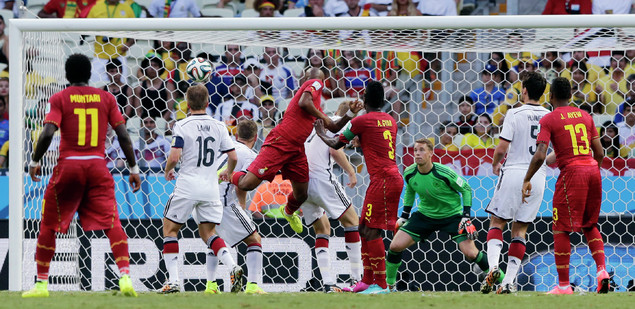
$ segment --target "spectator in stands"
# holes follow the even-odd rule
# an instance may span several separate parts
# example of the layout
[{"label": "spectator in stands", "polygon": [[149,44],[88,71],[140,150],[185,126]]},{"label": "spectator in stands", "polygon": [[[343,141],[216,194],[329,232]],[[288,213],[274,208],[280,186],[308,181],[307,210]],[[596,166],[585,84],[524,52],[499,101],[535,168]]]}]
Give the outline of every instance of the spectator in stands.
[{"label": "spectator in stands", "polygon": [[[587,69],[587,79],[589,83],[593,84],[600,78],[606,75],[606,73],[603,68],[593,64],[589,63],[586,57],[586,51],[575,51],[571,54],[571,58],[566,65],[569,67],[575,62],[579,63],[583,62]],[[561,76],[566,78],[571,79],[570,72],[569,70],[565,70],[561,75]]]},{"label": "spectator in stands", "polygon": [[362,61],[363,57],[361,51],[353,51],[347,50],[342,52],[341,63],[340,65],[344,71],[343,75],[344,77],[344,84],[346,96],[351,97],[362,97],[364,93],[366,85],[369,81],[375,79],[375,75],[374,72],[364,67]]},{"label": "spectator in stands", "polygon": [[605,156],[611,158],[616,158],[621,156],[620,153],[621,146],[619,136],[619,130],[617,126],[611,121],[605,121],[600,128],[599,134],[601,143],[605,152]]},{"label": "spectator in stands", "polygon": [[249,207],[250,212],[251,211],[254,218],[271,217],[279,217],[282,215],[279,209],[281,205],[285,205],[287,202],[287,195],[293,191],[289,180],[283,179],[281,174],[278,174],[273,180],[272,182],[265,182],[258,187],[253,197],[252,202]]},{"label": "spectator in stands", "polygon": [[371,11],[375,13],[375,15],[380,16],[387,16],[389,12],[394,1],[395,0],[366,0],[368,1],[364,1],[365,5],[370,5],[370,7]]},{"label": "spectator in stands", "polygon": [[[254,9],[259,12],[259,17],[280,17],[282,16],[279,11],[280,7],[280,2],[277,0],[256,0],[254,4]],[[226,0],[221,1],[222,2]],[[219,3],[220,6],[220,1]]]},{"label": "spectator in stands", "polygon": [[140,134],[141,138],[138,147],[141,151],[142,160],[140,160],[140,166],[151,168],[156,168],[156,169],[165,167],[166,160],[169,155],[170,147],[170,141],[158,133],[155,120],[151,117],[145,117],[143,121],[144,126],[141,130]]},{"label": "spectator in stands", "polygon": [[335,14],[336,17],[348,17],[377,16],[376,12],[371,9],[371,3],[366,3],[362,6],[360,6],[360,0],[344,0],[347,6],[347,10],[339,14]]},{"label": "spectator in stands", "polygon": [[201,13],[199,8],[195,0],[153,0],[148,7],[149,17],[160,18],[176,18],[197,17],[201,17]]},{"label": "spectator in stands", "polygon": [[250,112],[254,121],[259,121],[259,107],[248,100],[245,95],[249,86],[246,78],[243,74],[239,74],[234,77],[232,85],[230,87],[231,98],[219,104],[214,115],[215,119],[225,122],[228,125],[235,125],[236,120],[240,111],[246,110]]},{"label": "spectator in stands", "polygon": [[542,58],[539,63],[540,70],[544,75],[549,85],[555,78],[559,77],[562,72],[566,69],[563,61],[559,58],[559,54],[555,51],[544,52]]},{"label": "spectator in stands", "polygon": [[473,90],[470,95],[474,103],[474,109],[476,114],[480,114],[485,113],[492,114],[494,110],[498,105],[505,100],[505,90],[499,86],[503,78],[503,74],[495,68],[486,66],[486,69],[481,72],[481,80],[484,86]]},{"label": "spectator in stands", "polygon": [[[0,118],[0,145],[3,145],[9,138],[9,120]],[[4,99],[0,98],[0,113],[4,113],[4,109],[5,110],[7,105]]]},{"label": "spectator in stands", "polygon": [[[130,47],[135,43],[134,39],[116,38],[101,36],[96,36],[95,40],[94,49],[95,56],[92,61],[91,80],[92,83],[106,83],[110,80],[106,71],[106,64],[113,59],[118,59],[122,64],[122,77],[124,84],[129,73],[125,56]],[[107,0],[103,1],[98,1],[90,9],[86,18],[135,18],[136,16],[131,6],[126,3],[120,3],[119,0]]]},{"label": "spectator in stands", "polygon": [[635,73],[631,73],[627,78],[627,86],[629,90],[625,95],[625,99],[623,103],[619,105],[619,111],[615,114],[614,121],[615,123],[619,123],[624,121],[623,112],[625,103],[629,101],[635,102]]},{"label": "spectator in stands", "polygon": [[[118,140],[118,136],[115,134],[113,129],[109,127],[107,136],[106,141],[106,152],[105,156],[108,169],[116,169],[119,171],[123,171],[126,166],[126,158]],[[133,149],[137,162],[141,159],[141,154],[138,148],[138,143],[133,141]]]},{"label": "spectator in stands", "polygon": [[5,33],[6,23],[3,16],[1,14],[0,17],[0,63],[9,64],[8,57],[9,59],[9,38],[7,33]]},{"label": "spectator in stands", "polygon": [[597,104],[597,95],[592,84],[587,81],[587,70],[585,62],[574,62],[569,69],[572,73],[571,86],[572,84],[572,105],[573,105],[591,113],[601,113],[601,104]]},{"label": "spectator in stands", "polygon": [[458,101],[458,107],[459,115],[456,124],[459,128],[459,133],[462,134],[473,133],[473,126],[477,123],[478,118],[474,112],[474,102],[470,96],[466,95],[461,97]]},{"label": "spectator in stands", "polygon": [[70,0],[49,0],[41,10],[37,14],[39,18],[76,18],[83,17],[87,14],[90,7],[96,3],[96,0],[86,0],[82,1]]},{"label": "spectator in stands", "polygon": [[632,8],[633,0],[597,0],[592,2],[592,14],[630,14]]},{"label": "spectator in stands", "polygon": [[0,169],[8,169],[8,165],[9,165],[8,161],[9,157],[9,141],[6,141],[0,148]]},{"label": "spectator in stands", "polygon": [[242,66],[244,61],[242,56],[241,47],[238,45],[231,44],[226,46],[224,55],[221,59],[220,64],[216,66],[215,70],[215,74],[221,77],[224,84],[228,88],[233,82],[234,76],[241,74],[243,70]]},{"label": "spectator in stands", "polygon": [[393,0],[390,11],[388,12],[388,16],[420,16],[421,13],[416,7],[412,0]]},{"label": "spectator in stands", "polygon": [[119,106],[120,110],[124,117],[124,119],[128,119],[134,115],[133,100],[133,90],[127,83],[123,83],[121,77],[121,69],[122,65],[118,59],[112,59],[106,66],[106,70],[110,78],[110,83],[103,87],[102,89],[112,94],[116,99]]},{"label": "spectator in stands", "polygon": [[[308,5],[304,7],[304,12],[299,15],[299,17],[328,17],[332,16],[325,12],[324,4],[325,0],[308,0]],[[294,2],[288,1],[289,5],[290,4]]]},{"label": "spectator in stands", "polygon": [[435,148],[444,150],[449,151],[458,151],[459,149],[454,143],[454,138],[458,133],[458,128],[456,124],[447,121],[442,123],[439,127],[439,143],[434,143],[436,144]]},{"label": "spectator in stands", "polygon": [[8,120],[9,118],[9,85],[9,79],[4,77],[0,79],[0,100],[5,103],[4,108],[0,108],[0,120],[4,119]]},{"label": "spectator in stands", "polygon": [[417,9],[422,15],[429,16],[457,16],[457,6],[455,0],[419,0],[418,4]]},{"label": "spectator in stands", "polygon": [[624,96],[628,91],[625,75],[625,72],[627,61],[622,52],[614,51],[611,58],[609,74],[599,79],[596,83],[596,91],[599,95],[600,100],[603,104],[603,112],[607,114],[615,114],[619,106],[624,100]]},{"label": "spectator in stands", "polygon": [[135,89],[134,105],[138,116],[145,118],[149,116],[153,118],[162,117],[167,120],[170,120],[172,116],[172,110],[174,106],[173,93],[175,90],[173,83],[168,83],[159,77],[164,72],[163,61],[152,54],[151,58],[145,58],[141,63],[141,68],[144,73],[141,83]]},{"label": "spectator in stands", "polygon": [[347,4],[345,0],[329,0],[331,1],[326,1],[326,3],[324,6],[324,10],[326,15],[337,17],[347,13],[349,9]]},{"label": "spectator in stands", "polygon": [[[276,126],[278,122],[281,118],[281,116],[277,108],[273,97],[269,95],[265,95],[260,98],[260,109],[259,107],[260,115],[260,121],[263,128],[271,129]],[[263,140],[265,136],[262,136]]]},{"label": "spectator in stands", "polygon": [[592,0],[548,0],[542,13],[544,15],[555,15],[578,14],[592,14]]},{"label": "spectator in stands", "polygon": [[495,148],[499,141],[493,137],[492,130],[492,121],[491,117],[487,114],[480,114],[477,123],[474,127],[474,133],[467,133],[464,137],[461,144],[461,150],[480,149]]},{"label": "spectator in stands", "polygon": [[253,58],[249,58],[244,62],[243,67],[243,73],[247,78],[249,86],[249,101],[257,105],[260,105],[260,97],[270,92],[272,85],[265,81],[260,80],[260,75],[264,67],[260,62]]},{"label": "spectator in stands", "polygon": [[493,66],[503,74],[503,81],[500,86],[506,89],[511,85],[510,81],[509,72],[510,70],[506,61],[505,62],[505,57],[504,53],[500,52],[492,52],[486,66],[489,65]]},{"label": "spectator in stands", "polygon": [[307,73],[310,68],[319,68],[324,74],[325,78],[322,93],[323,98],[327,99],[344,96],[344,79],[342,78],[341,71],[336,67],[329,68],[325,60],[325,53],[323,50],[313,49],[309,49],[307,54],[303,71],[299,84],[303,84],[308,78]]},{"label": "spectator in stands", "polygon": [[285,99],[291,98],[293,91],[297,88],[296,84],[297,82],[291,69],[282,63],[282,62],[278,48],[272,47],[265,47],[263,57],[265,62],[265,66],[260,75],[260,80],[270,83],[272,86],[271,94],[275,97],[277,103]]},{"label": "spectator in stands", "polygon": [[13,0],[1,0],[0,3],[0,8],[1,8],[5,10],[13,10],[15,1]]},{"label": "spectator in stands", "polygon": [[[146,53],[146,58],[155,57],[159,57],[163,61],[163,65],[164,70],[160,77],[162,79],[167,80],[169,73],[174,70],[176,66],[176,62],[173,57],[175,42],[167,41],[153,40],[153,48]],[[140,67],[136,75],[138,79],[142,78],[144,73]]]},{"label": "spectator in stands", "polygon": [[[177,84],[183,82],[187,83],[189,79],[186,72],[186,68],[188,63],[191,59],[191,54],[192,50],[190,44],[186,42],[179,42],[175,44],[174,50],[171,54],[172,60],[175,61],[175,69],[169,72],[167,81]],[[175,88],[180,89],[184,88],[177,85]]]},{"label": "spectator in stands", "polygon": [[620,143],[622,145],[621,154],[623,157],[627,157],[631,158],[634,157],[635,143],[635,101],[627,101],[624,105],[624,109],[622,113],[625,120],[622,122],[617,124]]}]

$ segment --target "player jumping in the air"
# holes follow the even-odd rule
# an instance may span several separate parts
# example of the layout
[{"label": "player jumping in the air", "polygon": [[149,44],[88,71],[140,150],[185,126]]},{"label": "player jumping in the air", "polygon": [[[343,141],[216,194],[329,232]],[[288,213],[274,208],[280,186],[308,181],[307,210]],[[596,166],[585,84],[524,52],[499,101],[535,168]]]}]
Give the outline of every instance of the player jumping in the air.
[{"label": "player jumping in the air", "polygon": [[[344,228],[346,249],[351,267],[350,272],[352,281],[359,281],[361,277],[361,243],[358,230],[359,220],[358,215],[353,207],[342,186],[337,180],[332,171],[334,161],[347,172],[349,180],[349,187],[354,187],[357,182],[355,171],[351,165],[342,149],[336,150],[329,147],[314,133],[307,140],[305,144],[310,176],[307,201],[301,205],[305,224],[313,226],[316,236],[315,253],[319,270],[322,277],[325,292],[338,292],[339,288],[335,286],[336,280],[335,276],[331,271],[331,256],[329,251],[330,223],[325,213],[332,219],[338,219]],[[347,103],[341,103],[332,121],[336,121],[348,111]]]},{"label": "player jumping in the air", "polygon": [[65,64],[66,77],[70,84],[67,88],[53,95],[50,99],[50,111],[45,117],[43,130],[39,138],[29,166],[29,173],[33,181],[39,182],[41,171],[40,161],[51,143],[55,131],[61,130],[60,155],[46,190],[42,204],[42,217],[35,256],[37,264],[37,281],[34,288],[23,293],[21,297],[49,297],[48,282],[50,264],[55,252],[56,242],[56,233],[66,233],[76,211],[84,231],[103,230],[110,241],[112,251],[121,276],[119,283],[120,291],[127,296],[137,296],[129,276],[129,259],[127,237],[121,225],[116,204],[113,178],[106,166],[105,155],[105,141],[109,124],[114,129],[127,160],[130,173],[129,181],[134,193],[140,188],[139,168],[136,164],[132,143],[127,133],[125,123],[114,97],[108,92],[88,86],[91,73],[91,62],[85,55],[73,54],[67,60]]},{"label": "player jumping in the air", "polygon": [[382,230],[393,230],[397,219],[397,211],[403,184],[395,159],[395,146],[397,130],[397,126],[391,115],[380,111],[384,104],[384,90],[382,84],[376,81],[370,81],[366,88],[364,104],[367,113],[352,120],[349,127],[339,136],[331,137],[327,136],[324,127],[324,123],[321,119],[315,122],[316,134],[331,148],[339,149],[358,136],[365,159],[370,178],[370,183],[367,189],[361,216],[362,220],[359,227],[362,245],[363,279],[352,286],[342,290],[352,292],[362,292],[366,294],[373,294],[390,293],[386,281],[385,249],[382,237]]},{"label": "player jumping in the air", "polygon": [[582,230],[597,268],[597,293],[607,293],[609,289],[609,276],[606,270],[603,240],[597,226],[602,196],[602,186],[600,170],[604,155],[603,149],[592,117],[586,112],[578,108],[569,106],[571,97],[571,85],[567,79],[559,77],[554,80],[551,87],[550,101],[555,109],[540,120],[540,128],[537,138],[537,148],[530,164],[522,186],[522,199],[525,203],[533,194],[531,181],[534,175],[542,166],[550,141],[553,145],[558,166],[561,171],[556,184],[553,203],[553,213],[554,253],[559,282],[548,294],[574,294],[569,279],[569,273],[571,250],[570,233]]},{"label": "player jumping in the air", "polygon": [[[491,214],[490,226],[487,239],[487,251],[490,270],[481,287],[481,292],[490,293],[494,285],[499,279],[498,267],[503,243],[503,230],[508,221],[513,221],[511,228],[512,238],[509,248],[506,275],[497,291],[498,294],[506,294],[515,291],[515,286],[514,282],[526,249],[526,232],[529,224],[535,219],[543,198],[546,174],[546,166],[539,168],[538,176],[532,179],[532,184],[534,191],[531,197],[527,199],[528,205],[523,206],[520,195],[516,194],[522,187],[522,181],[536,148],[536,139],[538,132],[540,119],[549,112],[546,108],[542,107],[539,101],[545,90],[547,83],[544,77],[538,72],[525,72],[521,74],[522,84],[522,100],[525,104],[519,107],[508,110],[506,114],[499,144],[495,150],[492,164],[494,173],[500,176],[492,199],[487,207],[486,211]],[[506,160],[501,170],[501,162],[507,153]]]},{"label": "player jumping in the air", "polygon": [[[387,282],[390,286],[395,284],[398,269],[401,264],[402,252],[416,242],[425,241],[433,232],[442,231],[450,235],[468,261],[477,264],[481,270],[487,271],[489,267],[486,254],[476,248],[474,241],[477,232],[471,221],[472,190],[468,182],[450,168],[440,163],[433,163],[431,159],[433,155],[434,145],[429,139],[424,138],[415,141],[414,148],[415,163],[407,168],[404,172],[406,187],[402,214],[397,223],[400,227],[392,240],[387,256]],[[415,213],[410,214],[416,195],[420,196],[420,202]]]},{"label": "player jumping in the air", "polygon": [[[281,212],[289,222],[293,230],[299,233],[303,230],[302,223],[296,212],[307,198],[309,175],[308,165],[304,148],[304,143],[312,131],[313,122],[317,119],[323,120],[324,125],[330,132],[338,132],[362,107],[360,102],[356,101],[349,102],[350,109],[345,116],[333,123],[321,110],[321,101],[324,84],[324,74],[317,68],[308,70],[307,75],[310,79],[303,84],[294,96],[286,110],[282,121],[268,135],[258,155],[246,171],[237,171],[231,177],[231,183],[245,191],[250,191],[254,189],[264,180],[271,181],[280,170],[284,178],[290,180],[293,191],[288,196],[288,202]],[[226,175],[226,170],[220,175]]]},{"label": "player jumping in the air", "polygon": [[[217,171],[221,162],[217,159],[218,154],[227,153],[227,171],[231,173],[235,168],[237,161],[237,155],[225,124],[205,114],[208,103],[208,90],[202,85],[196,85],[189,88],[186,93],[186,100],[192,114],[174,125],[172,146],[165,170],[165,177],[168,181],[176,179],[176,185],[165,207],[163,225],[163,258],[170,278],[159,292],[163,294],[179,292],[180,288],[178,265],[179,247],[177,236],[181,227],[192,214],[197,223],[200,236],[212,253],[207,255],[207,280],[205,293],[218,294],[218,287],[215,281],[215,271],[219,259],[224,265],[232,267],[231,276],[231,292],[242,291],[243,269],[235,263],[223,239],[216,235],[215,229],[223,217],[223,206],[220,200]],[[175,167],[180,159],[181,163],[178,177],[175,177]]]},{"label": "player jumping in the air", "polygon": [[[266,294],[258,285],[262,278],[263,260],[263,255],[261,242],[261,238],[251,217],[245,212],[247,193],[237,188],[229,182],[223,182],[219,185],[221,200],[224,207],[223,211],[222,224],[216,227],[218,234],[233,247],[242,242],[247,246],[245,261],[247,266],[247,281],[245,289],[245,293],[250,294]],[[255,158],[257,154],[252,149],[257,139],[258,126],[253,120],[245,120],[238,123],[236,130],[236,140],[234,144],[238,159],[235,170],[239,170],[246,169]],[[210,258],[212,263],[218,264],[218,259],[208,251],[208,264]],[[218,161],[223,162],[227,160],[227,155],[218,156]]]}]

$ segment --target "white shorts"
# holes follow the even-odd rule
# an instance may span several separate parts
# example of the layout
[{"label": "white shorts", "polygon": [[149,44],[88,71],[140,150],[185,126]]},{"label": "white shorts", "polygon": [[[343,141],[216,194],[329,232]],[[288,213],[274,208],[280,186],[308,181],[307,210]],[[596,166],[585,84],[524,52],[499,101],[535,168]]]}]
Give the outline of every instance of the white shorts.
[{"label": "white shorts", "polygon": [[508,169],[506,170],[501,170],[501,175],[498,180],[496,188],[492,199],[485,210],[489,213],[504,220],[516,221],[524,223],[530,223],[534,221],[543,199],[546,177],[545,173],[541,171],[537,172],[531,181],[532,187],[532,195],[527,198],[527,204],[522,203],[522,185],[527,169]]},{"label": "white shorts", "polygon": [[329,181],[328,179],[310,178],[308,192],[308,197],[301,207],[305,224],[307,225],[311,225],[321,217],[326,212],[331,219],[339,219],[351,205],[351,201],[344,192],[344,189],[340,183],[336,181]]},{"label": "white shorts", "polygon": [[224,207],[221,224],[216,227],[216,230],[218,234],[226,243],[232,247],[237,245],[256,231],[256,227],[250,215],[247,214],[241,207],[231,204],[230,206]]},{"label": "white shorts", "polygon": [[189,199],[173,194],[170,197],[165,207],[164,214],[165,218],[176,223],[183,224],[189,219],[191,214],[197,224],[204,223],[212,223],[219,224],[223,216],[223,207],[220,201],[205,201]]}]

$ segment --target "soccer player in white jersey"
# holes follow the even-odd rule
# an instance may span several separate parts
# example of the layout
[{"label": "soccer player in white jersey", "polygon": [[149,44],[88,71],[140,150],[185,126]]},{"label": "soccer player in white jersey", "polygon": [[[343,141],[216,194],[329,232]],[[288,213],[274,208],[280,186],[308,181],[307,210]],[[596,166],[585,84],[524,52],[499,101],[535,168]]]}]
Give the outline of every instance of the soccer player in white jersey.
[{"label": "soccer player in white jersey", "polygon": [[[351,268],[350,273],[351,279],[355,281],[361,280],[361,242],[358,230],[359,218],[351,204],[350,200],[346,195],[342,186],[336,179],[332,172],[333,168],[333,160],[345,170],[349,178],[349,187],[354,187],[357,182],[355,171],[351,165],[342,149],[336,150],[327,146],[313,131],[304,145],[309,168],[309,180],[308,197],[301,207],[305,224],[312,225],[316,235],[315,248],[314,248],[319,270],[323,280],[324,292],[340,292],[341,290],[335,285],[336,281],[335,275],[330,268],[330,262],[329,240],[331,227],[327,216],[332,219],[338,219],[344,228],[346,248]],[[335,121],[348,112],[348,103],[341,103],[333,120]]]},{"label": "soccer player in white jersey", "polygon": [[[513,222],[511,228],[512,240],[509,246],[507,270],[496,294],[507,294],[515,291],[515,280],[526,249],[526,232],[529,224],[534,221],[543,198],[546,174],[546,169],[544,165],[532,180],[533,194],[527,201],[528,205],[522,205],[521,195],[517,194],[518,190],[522,190],[523,180],[535,151],[540,119],[550,111],[543,107],[538,103],[545,90],[547,82],[539,72],[527,72],[522,78],[522,97],[524,105],[508,110],[505,117],[499,143],[495,150],[492,166],[494,172],[499,178],[493,197],[486,209],[491,215],[490,226],[487,237],[487,253],[490,270],[481,287],[481,292],[488,293],[492,291],[494,284],[499,278],[498,266],[503,245],[503,230],[509,221]],[[500,167],[505,154],[508,154],[505,163]]]},{"label": "soccer player in white jersey", "polygon": [[[223,216],[223,207],[220,198],[218,185],[219,181],[218,168],[221,162],[216,159],[219,153],[226,153],[228,157],[227,172],[233,172],[237,162],[237,157],[233,142],[224,123],[217,121],[205,113],[208,103],[208,90],[202,85],[196,85],[189,88],[186,93],[186,100],[192,115],[174,124],[172,146],[165,170],[165,179],[170,181],[175,179],[175,167],[180,159],[181,165],[174,190],[165,207],[163,225],[163,258],[168,271],[169,279],[159,293],[174,293],[180,291],[178,264],[179,248],[177,236],[179,230],[192,214],[197,222],[200,236],[207,246],[223,264],[232,267],[231,276],[232,292],[237,292],[241,290],[243,270],[233,260],[223,239],[216,235],[215,227],[220,223]],[[205,293],[215,294],[219,292],[214,278],[208,278]],[[208,257],[207,262],[209,276],[211,264]],[[221,174],[220,179],[227,180],[227,174]]]},{"label": "soccer player in white jersey", "polygon": [[[247,275],[247,283],[245,289],[246,294],[266,294],[257,284],[262,278],[263,258],[261,238],[251,217],[245,211],[247,193],[228,182],[223,182],[219,185],[221,201],[224,207],[221,223],[217,228],[218,235],[224,239],[232,248],[242,242],[247,245],[246,255]],[[239,120],[236,130],[236,139],[234,146],[238,159],[235,170],[246,170],[258,154],[252,150],[257,139],[258,125],[252,120]],[[208,254],[208,270],[218,264],[218,260],[211,250]],[[218,158],[222,166],[229,157],[225,154],[221,154]],[[209,266],[210,260],[213,265]]]}]

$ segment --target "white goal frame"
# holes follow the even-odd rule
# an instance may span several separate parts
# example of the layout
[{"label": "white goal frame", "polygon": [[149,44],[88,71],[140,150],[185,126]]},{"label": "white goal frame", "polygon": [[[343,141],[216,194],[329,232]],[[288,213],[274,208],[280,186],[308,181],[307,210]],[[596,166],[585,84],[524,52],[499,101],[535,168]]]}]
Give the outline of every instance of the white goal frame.
[{"label": "white goal frame", "polygon": [[[293,30],[390,30],[413,29],[451,29],[564,28],[617,27],[635,27],[635,19],[633,15],[580,15],[554,16],[464,16],[442,17],[371,17],[359,18],[355,17],[341,18],[202,18],[172,19],[168,22],[164,19],[118,19],[116,23],[109,19],[9,19],[8,24],[10,38],[10,82],[11,92],[16,93],[10,97],[10,141],[24,141],[25,125],[23,119],[24,98],[20,94],[24,93],[23,76],[22,70],[24,59],[23,32],[63,32],[148,31],[218,31]],[[14,291],[22,290],[23,241],[24,195],[23,179],[25,172],[24,143],[13,143],[10,148],[9,183],[9,290]],[[446,51],[441,48],[434,51]]]}]

